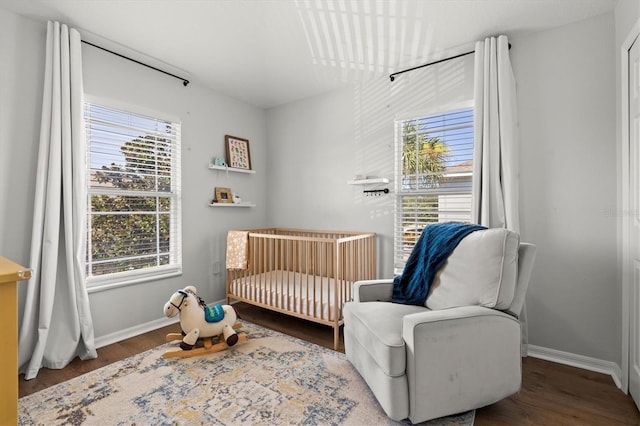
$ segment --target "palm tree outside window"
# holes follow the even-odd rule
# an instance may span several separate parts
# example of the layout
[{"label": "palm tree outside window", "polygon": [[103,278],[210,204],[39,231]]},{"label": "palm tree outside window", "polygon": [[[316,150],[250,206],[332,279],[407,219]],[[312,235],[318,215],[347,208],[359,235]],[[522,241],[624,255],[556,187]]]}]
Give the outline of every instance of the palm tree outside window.
[{"label": "palm tree outside window", "polygon": [[396,274],[401,272],[415,243],[425,227],[431,223],[456,221],[461,222],[469,222],[471,218],[471,200],[473,153],[473,108],[466,108],[451,111],[396,121],[396,192],[394,238],[394,266]]}]

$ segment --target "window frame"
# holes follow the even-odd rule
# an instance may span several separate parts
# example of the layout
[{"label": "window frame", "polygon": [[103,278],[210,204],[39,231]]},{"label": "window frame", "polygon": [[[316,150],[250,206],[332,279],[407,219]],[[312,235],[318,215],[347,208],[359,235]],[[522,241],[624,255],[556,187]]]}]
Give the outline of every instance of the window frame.
[{"label": "window frame", "polygon": [[[178,276],[182,275],[182,197],[181,174],[181,120],[174,116],[139,106],[100,97],[85,94],[83,104],[83,115],[85,135],[86,157],[86,216],[87,220],[86,227],[85,280],[88,293],[96,292],[135,284]],[[92,105],[119,110],[126,114],[141,115],[155,120],[170,122],[177,130],[174,148],[171,157],[171,190],[168,195],[161,195],[171,200],[169,214],[172,228],[169,253],[170,263],[166,265],[155,266],[120,272],[116,272],[102,275],[91,275],[89,270],[92,239],[91,240],[92,212],[91,196],[95,194],[101,194],[105,192],[91,187],[91,143],[88,129],[89,123],[86,119],[86,112],[88,105]],[[138,196],[160,194],[162,191],[138,191]],[[111,190],[107,192],[124,195],[131,195],[131,190]],[[157,209],[152,212],[157,214],[161,211]]]},{"label": "window frame", "polygon": [[[475,141],[475,113],[473,100],[462,102],[454,103],[435,109],[399,115],[394,118],[394,169],[395,183],[393,239],[393,262],[394,274],[401,274],[409,254],[416,242],[407,249],[404,232],[405,227],[403,199],[408,196],[467,196],[470,202],[468,211],[464,209],[464,214],[468,215],[468,222],[472,221],[471,216],[473,178],[472,171],[470,177],[469,184],[463,188],[438,188],[414,190],[403,190],[403,166],[402,162],[403,136],[403,124],[410,120],[418,120],[433,116],[454,113],[459,111],[470,110],[472,114],[471,122],[466,125],[472,131],[472,161]],[[420,234],[423,227],[415,237],[416,241]]]}]

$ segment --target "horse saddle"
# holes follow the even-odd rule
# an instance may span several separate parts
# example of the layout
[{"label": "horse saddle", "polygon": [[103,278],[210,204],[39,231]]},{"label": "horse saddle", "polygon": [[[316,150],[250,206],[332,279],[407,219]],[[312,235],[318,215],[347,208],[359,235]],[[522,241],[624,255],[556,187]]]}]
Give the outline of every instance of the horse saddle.
[{"label": "horse saddle", "polygon": [[211,307],[205,307],[204,311],[205,313],[205,318],[206,322],[211,323],[219,322],[224,319],[225,314],[224,309],[222,305],[219,304]]}]

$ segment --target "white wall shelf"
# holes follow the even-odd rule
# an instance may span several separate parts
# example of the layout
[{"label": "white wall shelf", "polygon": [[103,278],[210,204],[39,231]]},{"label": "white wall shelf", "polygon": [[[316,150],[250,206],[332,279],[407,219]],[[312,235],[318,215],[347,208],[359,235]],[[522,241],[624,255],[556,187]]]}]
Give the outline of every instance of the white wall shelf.
[{"label": "white wall shelf", "polygon": [[[256,204],[246,201],[245,202],[235,203],[225,203],[209,202],[208,206],[212,207],[216,207],[249,208],[256,207]],[[208,169],[229,172],[249,174],[254,174],[257,172],[254,170],[250,170],[230,167],[224,166],[220,166],[212,164],[209,164]]]},{"label": "white wall shelf", "polygon": [[240,203],[209,203],[207,204],[211,207],[233,207],[238,208],[243,207],[247,208],[257,206],[253,203],[249,202],[242,202]]},{"label": "white wall shelf", "polygon": [[389,179],[387,178],[366,178],[368,179],[351,180],[347,182],[347,184],[352,185],[361,185],[372,184],[389,183]]},{"label": "white wall shelf", "polygon": [[233,172],[239,173],[254,174],[257,172],[255,170],[251,170],[235,168],[231,167],[219,166],[211,164],[209,164],[208,168],[213,170],[217,170]]}]

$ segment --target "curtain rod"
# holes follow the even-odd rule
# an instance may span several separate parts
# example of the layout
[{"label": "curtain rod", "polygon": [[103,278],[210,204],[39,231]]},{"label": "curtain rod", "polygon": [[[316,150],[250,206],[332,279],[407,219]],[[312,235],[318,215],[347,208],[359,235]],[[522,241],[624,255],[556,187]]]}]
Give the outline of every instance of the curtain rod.
[{"label": "curtain rod", "polygon": [[149,65],[134,59],[128,57],[118,53],[84,40],[81,40],[81,42],[102,50],[130,61],[134,62],[138,64],[152,69],[170,76],[178,79],[182,81],[185,88],[190,82],[186,79]]},{"label": "curtain rod", "polygon": [[[442,59],[432,62],[414,67],[404,70],[390,74],[389,77],[391,82],[395,81],[395,76],[400,74],[418,69],[426,67],[447,61],[462,57],[470,54],[475,53],[475,50],[463,53],[447,58]],[[508,47],[510,51],[511,45],[509,42]]]}]

